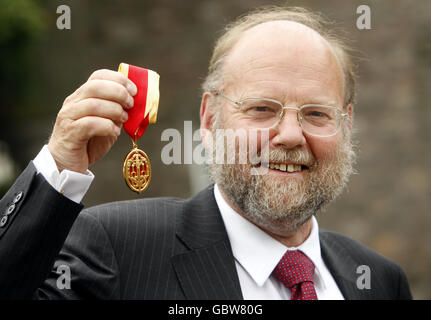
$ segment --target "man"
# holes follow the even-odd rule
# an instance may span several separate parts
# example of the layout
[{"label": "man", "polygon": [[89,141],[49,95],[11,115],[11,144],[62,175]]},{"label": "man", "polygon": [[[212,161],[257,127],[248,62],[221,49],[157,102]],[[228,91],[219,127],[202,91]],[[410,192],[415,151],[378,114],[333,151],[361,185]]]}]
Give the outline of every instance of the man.
[{"label": "man", "polygon": [[[307,11],[300,9],[273,8],[253,12],[231,25],[216,44],[204,88],[200,112],[202,132],[213,132],[213,137],[203,134],[203,143],[210,151],[219,129],[242,129],[267,133],[268,139],[256,138],[257,152],[264,158],[259,164],[213,163],[208,167],[215,183],[190,199],[147,199],[106,204],[82,211],[80,202],[92,179],[88,167],[106,154],[115,141],[127,116],[126,110],[133,107],[134,84],[119,73],[107,70],[95,71],[87,82],[66,99],[60,111],[48,144],[22,174],[0,203],[6,217],[0,232],[0,294],[2,298],[28,298],[171,299],[410,299],[411,295],[406,278],[400,267],[360,244],[342,235],[320,230],[314,216],[321,208],[339,195],[351,174],[354,155],[351,142],[354,94],[354,78],[351,61],[343,45],[327,32],[322,21]],[[70,270],[70,287],[59,286],[56,270],[64,265]],[[370,280],[363,286],[358,280],[357,267],[368,268]],[[247,139],[239,137],[238,144]]]}]

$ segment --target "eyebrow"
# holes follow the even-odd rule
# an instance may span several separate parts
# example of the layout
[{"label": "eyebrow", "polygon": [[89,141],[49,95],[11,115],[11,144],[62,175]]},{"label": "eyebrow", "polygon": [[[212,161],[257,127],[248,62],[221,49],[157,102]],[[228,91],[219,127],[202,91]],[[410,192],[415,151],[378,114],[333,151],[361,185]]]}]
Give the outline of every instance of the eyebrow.
[{"label": "eyebrow", "polygon": [[[252,93],[254,94],[246,93],[242,95],[241,96],[239,100],[241,100],[247,98],[260,98],[276,100],[280,102],[284,105],[288,104],[283,102],[288,100],[288,99],[287,95],[283,95],[283,97],[281,100],[279,94],[270,96],[267,94],[263,94],[263,92],[255,91],[258,93],[256,94]],[[332,106],[336,107],[339,105],[333,100],[327,100],[327,98],[321,97],[312,97],[314,98],[306,99],[302,99],[298,102],[300,102],[300,106],[304,105],[313,104],[319,105]]]},{"label": "eyebrow", "polygon": [[332,100],[328,101],[311,100],[309,102],[305,103],[304,103],[301,105],[310,104],[323,105],[328,106],[332,106],[337,107],[337,103],[336,102]]}]

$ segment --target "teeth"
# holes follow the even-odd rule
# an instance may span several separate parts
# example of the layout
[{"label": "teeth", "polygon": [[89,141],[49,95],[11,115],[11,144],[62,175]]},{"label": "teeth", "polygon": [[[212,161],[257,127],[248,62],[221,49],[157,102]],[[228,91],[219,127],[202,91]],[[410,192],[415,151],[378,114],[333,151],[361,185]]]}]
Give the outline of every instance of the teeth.
[{"label": "teeth", "polygon": [[285,165],[287,164],[282,164],[270,163],[269,166],[270,169],[275,169],[286,172],[298,172],[302,171],[302,166],[297,164],[291,164]]}]

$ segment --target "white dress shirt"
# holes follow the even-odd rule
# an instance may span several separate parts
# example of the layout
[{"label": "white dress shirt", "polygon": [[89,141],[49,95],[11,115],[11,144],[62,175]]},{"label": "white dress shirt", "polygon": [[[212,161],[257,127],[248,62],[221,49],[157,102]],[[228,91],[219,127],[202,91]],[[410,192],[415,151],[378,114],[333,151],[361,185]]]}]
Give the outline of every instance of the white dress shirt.
[{"label": "white dress shirt", "polygon": [[315,265],[314,282],[316,293],[319,300],[342,300],[344,299],[336,283],[321,257],[318,223],[314,216],[312,218],[312,229],[308,238],[299,246],[295,248],[289,248],[276,240],[234,211],[224,199],[217,185],[215,185],[214,190],[215,198],[222,216],[232,248],[233,254],[243,296],[245,300],[286,300],[290,299],[290,290],[271,274],[284,254],[288,250],[300,250],[310,258]]},{"label": "white dress shirt", "polygon": [[33,161],[38,174],[42,174],[49,184],[56,190],[71,200],[77,203],[80,203],[94,179],[94,175],[91,171],[87,170],[86,174],[83,174],[68,170],[63,170],[60,174],[55,161],[46,144]]}]

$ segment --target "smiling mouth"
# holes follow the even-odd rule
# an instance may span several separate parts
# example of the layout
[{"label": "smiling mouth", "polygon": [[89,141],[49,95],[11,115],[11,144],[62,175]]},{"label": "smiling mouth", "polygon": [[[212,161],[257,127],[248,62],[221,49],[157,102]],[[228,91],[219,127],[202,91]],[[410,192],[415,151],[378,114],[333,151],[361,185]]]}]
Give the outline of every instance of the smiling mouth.
[{"label": "smiling mouth", "polygon": [[261,166],[267,168],[283,172],[290,172],[288,173],[297,172],[301,172],[305,170],[308,170],[308,166],[300,164],[295,164],[289,163],[291,164],[281,163],[275,163],[269,162],[271,163],[261,163]]}]

